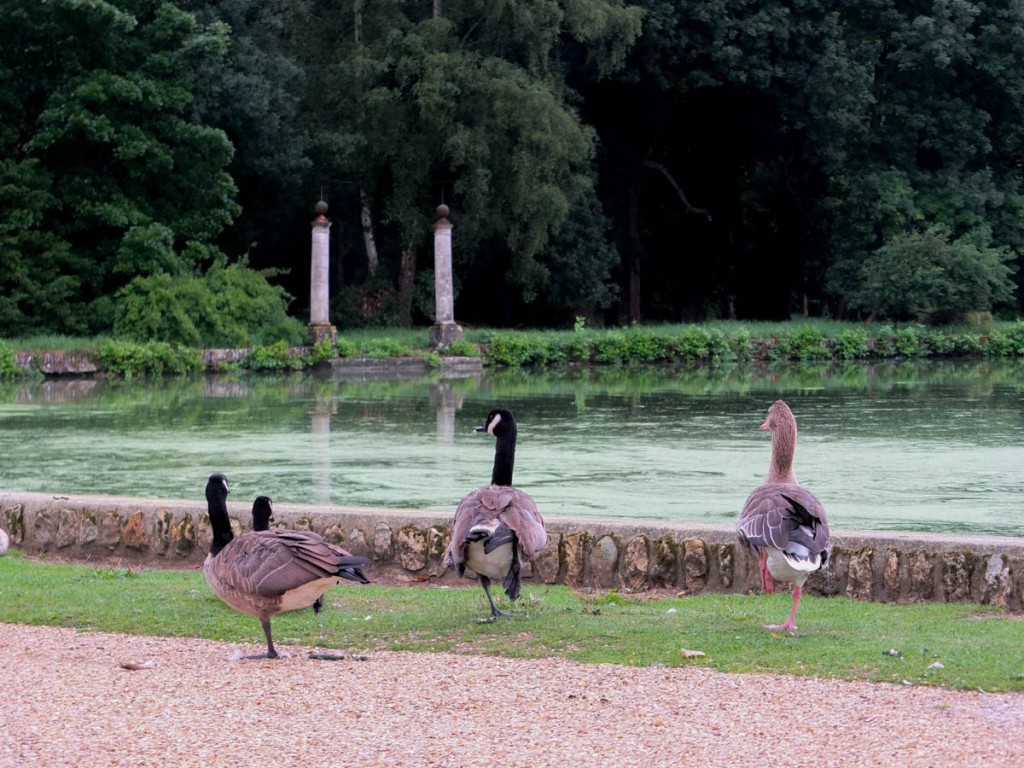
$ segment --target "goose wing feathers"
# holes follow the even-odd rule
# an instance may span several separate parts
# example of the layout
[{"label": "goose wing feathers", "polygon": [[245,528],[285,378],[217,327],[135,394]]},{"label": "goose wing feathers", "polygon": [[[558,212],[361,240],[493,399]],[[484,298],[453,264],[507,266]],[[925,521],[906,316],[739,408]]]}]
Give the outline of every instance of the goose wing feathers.
[{"label": "goose wing feathers", "polygon": [[503,524],[517,535],[523,556],[527,559],[532,559],[542,550],[548,540],[543,519],[532,497],[522,491],[512,487],[491,485],[471,492],[464,497],[456,510],[448,556],[449,565],[456,565],[463,560],[463,543],[469,538],[473,527],[484,526],[494,529]]},{"label": "goose wing feathers", "polygon": [[794,545],[799,545],[807,549],[812,557],[823,553],[823,562],[827,560],[831,550],[831,544],[826,513],[823,507],[814,494],[798,484],[786,484],[774,483],[760,486],[753,491],[747,499],[736,526],[741,543],[753,550],[768,547],[784,551],[791,551]]},{"label": "goose wing feathers", "polygon": [[360,569],[369,562],[367,558],[354,556],[312,532],[288,530],[271,530],[251,533],[233,540],[219,556],[230,555],[231,567],[220,573],[221,580],[229,586],[239,589],[250,589],[264,597],[276,597],[318,579],[336,577],[364,583],[370,583]]}]

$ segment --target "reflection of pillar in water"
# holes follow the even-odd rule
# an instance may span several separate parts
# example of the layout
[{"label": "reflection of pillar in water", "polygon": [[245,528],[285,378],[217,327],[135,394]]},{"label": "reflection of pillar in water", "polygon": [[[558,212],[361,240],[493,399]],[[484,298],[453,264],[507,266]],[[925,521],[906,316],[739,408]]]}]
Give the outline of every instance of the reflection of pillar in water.
[{"label": "reflection of pillar in water", "polygon": [[318,396],[315,400],[312,416],[311,431],[315,453],[314,462],[314,503],[320,505],[331,505],[331,465],[330,448],[331,416],[336,413],[337,405],[336,398],[332,396],[328,399]]},{"label": "reflection of pillar in water", "polygon": [[461,409],[463,400],[461,393],[454,392],[450,384],[444,383],[431,384],[430,393],[430,402],[436,409],[436,434],[438,443],[450,444],[454,443],[455,421],[455,414]]}]

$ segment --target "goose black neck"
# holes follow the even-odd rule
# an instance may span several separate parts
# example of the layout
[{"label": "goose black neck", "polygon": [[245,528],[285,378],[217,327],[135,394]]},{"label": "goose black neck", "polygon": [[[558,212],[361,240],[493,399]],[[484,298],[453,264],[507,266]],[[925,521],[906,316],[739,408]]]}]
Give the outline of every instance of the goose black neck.
[{"label": "goose black neck", "polygon": [[497,436],[495,456],[492,474],[492,485],[512,486],[517,431],[514,425],[506,428],[501,434]]},{"label": "goose black neck", "polygon": [[219,498],[211,498],[208,502],[208,512],[213,533],[210,551],[211,555],[215,556],[234,538],[227,509],[226,500]]}]

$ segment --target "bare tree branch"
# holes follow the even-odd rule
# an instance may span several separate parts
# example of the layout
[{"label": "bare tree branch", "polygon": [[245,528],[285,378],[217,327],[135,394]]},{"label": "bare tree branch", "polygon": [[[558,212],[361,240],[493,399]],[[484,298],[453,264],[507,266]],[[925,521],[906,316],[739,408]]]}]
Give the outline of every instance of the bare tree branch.
[{"label": "bare tree branch", "polygon": [[683,191],[672,175],[664,165],[650,160],[645,160],[644,165],[649,168],[659,171],[671,185],[675,190],[687,213],[702,215],[710,222],[712,219],[711,213],[706,209],[696,207],[690,204]]}]

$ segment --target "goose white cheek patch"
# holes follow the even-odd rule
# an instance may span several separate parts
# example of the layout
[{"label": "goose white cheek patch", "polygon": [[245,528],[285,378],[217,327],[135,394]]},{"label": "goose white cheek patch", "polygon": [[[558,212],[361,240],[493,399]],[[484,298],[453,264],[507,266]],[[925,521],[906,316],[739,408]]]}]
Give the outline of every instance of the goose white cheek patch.
[{"label": "goose white cheek patch", "polygon": [[501,420],[501,414],[496,414],[494,418],[488,425],[487,430],[489,434],[493,435],[494,430]]}]

